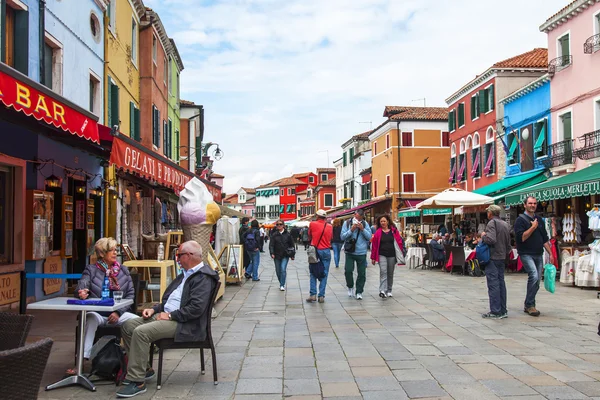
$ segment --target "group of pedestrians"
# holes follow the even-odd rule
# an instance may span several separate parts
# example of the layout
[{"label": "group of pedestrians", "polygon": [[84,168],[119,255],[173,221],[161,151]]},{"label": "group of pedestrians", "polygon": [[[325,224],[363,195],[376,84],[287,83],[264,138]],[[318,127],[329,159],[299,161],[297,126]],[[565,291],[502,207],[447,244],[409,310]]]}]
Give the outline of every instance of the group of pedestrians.
[{"label": "group of pedestrians", "polygon": [[[514,229],[517,249],[525,270],[528,274],[527,291],[524,304],[524,312],[535,317],[539,316],[540,312],[536,307],[536,296],[540,286],[543,267],[543,253],[545,248],[550,256],[550,265],[555,263],[548,235],[544,227],[543,220],[535,214],[537,206],[537,201],[535,197],[529,195],[524,202],[525,212],[519,216],[515,222]],[[506,261],[511,250],[510,229],[508,223],[500,219],[501,207],[492,205],[487,208],[488,223],[481,234],[480,243],[484,243],[490,248],[490,260],[485,266],[485,272],[487,281],[490,311],[482,315],[483,318],[498,319],[507,318],[507,293],[504,275]]]}]

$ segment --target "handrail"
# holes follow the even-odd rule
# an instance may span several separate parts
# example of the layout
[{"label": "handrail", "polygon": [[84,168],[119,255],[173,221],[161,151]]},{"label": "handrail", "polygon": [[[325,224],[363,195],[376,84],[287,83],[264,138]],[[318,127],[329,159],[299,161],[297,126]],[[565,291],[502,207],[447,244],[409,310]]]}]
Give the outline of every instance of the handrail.
[{"label": "handrail", "polygon": [[548,72],[550,75],[554,75],[557,71],[559,71],[572,64],[573,60],[573,59],[572,55],[566,55],[555,58],[549,61],[548,66]]},{"label": "handrail", "polygon": [[588,38],[584,43],[584,53],[587,54],[591,54],[600,49],[600,34],[596,34]]}]

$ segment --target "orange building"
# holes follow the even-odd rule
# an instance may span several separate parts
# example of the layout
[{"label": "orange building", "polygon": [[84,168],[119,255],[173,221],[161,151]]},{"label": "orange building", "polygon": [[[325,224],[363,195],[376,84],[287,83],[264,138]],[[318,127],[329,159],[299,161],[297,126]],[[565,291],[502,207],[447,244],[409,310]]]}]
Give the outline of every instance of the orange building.
[{"label": "orange building", "polygon": [[369,137],[371,144],[372,167],[371,178],[371,199],[391,199],[391,214],[396,216],[399,209],[413,206],[420,201],[440,192],[448,187],[448,161],[450,156],[449,139],[447,130],[448,112],[445,107],[422,107],[386,106],[383,115],[387,120],[373,131]]}]

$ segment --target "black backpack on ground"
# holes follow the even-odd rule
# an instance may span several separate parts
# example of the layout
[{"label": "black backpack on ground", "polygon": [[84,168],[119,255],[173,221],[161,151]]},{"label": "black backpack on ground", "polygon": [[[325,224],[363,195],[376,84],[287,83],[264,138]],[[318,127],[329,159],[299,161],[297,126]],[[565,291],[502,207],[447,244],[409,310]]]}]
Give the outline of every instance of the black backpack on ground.
[{"label": "black backpack on ground", "polygon": [[467,276],[480,277],[485,275],[485,274],[480,267],[479,261],[477,259],[473,259],[466,262],[464,265],[463,275]]},{"label": "black backpack on ground", "polygon": [[124,380],[127,372],[127,357],[118,340],[115,338],[108,341],[97,353],[92,360],[92,369],[89,376],[96,376],[102,379],[113,381],[118,385]]}]

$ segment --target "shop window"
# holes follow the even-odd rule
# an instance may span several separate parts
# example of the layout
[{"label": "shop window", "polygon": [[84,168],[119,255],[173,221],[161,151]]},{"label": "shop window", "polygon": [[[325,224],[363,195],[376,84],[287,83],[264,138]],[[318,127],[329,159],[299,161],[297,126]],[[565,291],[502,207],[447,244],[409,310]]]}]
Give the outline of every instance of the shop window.
[{"label": "shop window", "polygon": [[0,265],[12,264],[14,259],[13,247],[13,243],[14,199],[13,178],[14,180],[14,168],[0,165]]},{"label": "shop window", "polygon": [[101,106],[102,108],[101,99],[101,94],[100,89],[101,85],[99,77],[96,74],[90,73],[89,86],[89,111],[97,115],[101,115]]},{"label": "shop window", "polygon": [[333,194],[325,194],[324,197],[324,206],[327,207],[333,207]]},{"label": "shop window", "polygon": [[4,62],[15,69],[26,75],[28,74],[29,54],[29,16],[27,6],[21,2],[10,1],[5,3],[5,17],[2,26],[4,36],[3,51],[2,57]]},{"label": "shop window", "polygon": [[63,56],[63,47],[61,43],[49,34],[46,31],[45,36],[43,58],[44,73],[42,79],[42,84],[59,94],[62,94],[62,84],[63,78],[62,74]]},{"label": "shop window", "polygon": [[518,131],[512,131],[507,137],[507,146],[509,150],[507,156],[507,161],[509,165],[514,165],[519,164],[520,158],[519,144],[518,135]]}]

